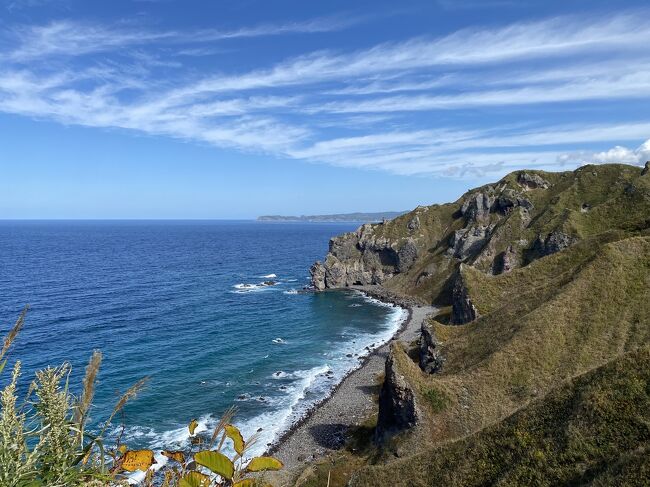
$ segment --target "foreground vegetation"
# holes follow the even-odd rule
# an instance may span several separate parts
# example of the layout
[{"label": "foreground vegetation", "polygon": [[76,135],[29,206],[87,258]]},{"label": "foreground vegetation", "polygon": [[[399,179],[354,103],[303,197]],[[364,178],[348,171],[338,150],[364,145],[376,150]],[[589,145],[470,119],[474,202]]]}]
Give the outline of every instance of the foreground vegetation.
[{"label": "foreground vegetation", "polygon": [[[275,458],[263,456],[250,459],[247,454],[256,441],[255,436],[245,441],[240,432],[231,422],[235,410],[227,410],[208,439],[194,434],[198,424],[194,419],[188,425],[192,447],[187,451],[166,451],[160,452],[170,460],[171,466],[160,471],[154,469],[155,457],[153,450],[131,450],[118,439],[115,445],[106,446],[104,436],[115,417],[138,393],[145,384],[146,378],[137,382],[122,395],[109,417],[96,429],[90,430],[87,424],[95,390],[95,385],[102,358],[97,350],[91,356],[83,381],[81,394],[77,397],[70,392],[68,380],[71,370],[70,364],[38,371],[24,398],[20,401],[18,392],[21,369],[21,361],[15,361],[9,382],[0,395],[0,485],[4,487],[46,487],[126,485],[127,474],[138,470],[146,472],[142,486],[160,485],[166,487],[249,487],[266,485],[256,473],[282,469],[282,463]],[[5,339],[0,354],[0,375],[8,363],[7,354],[23,326],[28,308],[25,308]],[[229,457],[223,452],[227,440],[232,444],[233,456]]]}]

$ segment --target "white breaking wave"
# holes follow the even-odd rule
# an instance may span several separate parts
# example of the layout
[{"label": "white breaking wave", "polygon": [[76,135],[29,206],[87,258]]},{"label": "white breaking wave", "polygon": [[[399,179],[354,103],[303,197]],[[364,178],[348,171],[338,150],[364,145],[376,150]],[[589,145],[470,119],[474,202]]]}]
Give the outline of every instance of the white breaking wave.
[{"label": "white breaking wave", "polygon": [[[276,372],[272,377],[279,379],[299,378],[298,383],[287,391],[290,392],[284,407],[280,410],[265,412],[254,417],[243,423],[242,427],[254,434],[258,425],[268,425],[261,433],[260,440],[251,453],[257,455],[263,453],[267,447],[277,441],[294,424],[302,418],[319,402],[329,396],[337,385],[353,370],[359,367],[361,360],[373,351],[388,342],[397,332],[408,315],[405,309],[364,296],[365,300],[388,308],[393,308],[380,332],[352,334],[342,347],[327,354],[328,363],[308,370],[298,371],[289,374],[283,371]],[[312,399],[304,400],[309,392]]]},{"label": "white breaking wave", "polygon": [[267,279],[272,278],[277,278],[277,275],[272,273],[273,274],[269,274],[261,276],[259,277]]},{"label": "white breaking wave", "polygon": [[257,284],[249,283],[239,283],[234,285],[235,290],[234,293],[246,293],[264,291],[269,290],[277,288],[278,283],[276,282],[271,283],[255,283]]}]

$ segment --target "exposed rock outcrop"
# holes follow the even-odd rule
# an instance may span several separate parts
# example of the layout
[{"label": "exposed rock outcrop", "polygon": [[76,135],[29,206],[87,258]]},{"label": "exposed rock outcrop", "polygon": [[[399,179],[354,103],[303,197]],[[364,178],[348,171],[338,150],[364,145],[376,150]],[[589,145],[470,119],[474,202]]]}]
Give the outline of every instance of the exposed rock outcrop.
[{"label": "exposed rock outcrop", "polygon": [[332,238],[329,245],[329,252],[324,263],[312,266],[312,284],[317,291],[329,288],[342,288],[357,285],[369,285],[380,284],[395,274],[408,271],[419,256],[416,241],[412,238],[403,239],[392,241],[385,237],[375,234],[376,225],[365,224],[356,231],[348,233]]},{"label": "exposed rock outcrop", "polygon": [[407,227],[410,232],[413,232],[420,229],[420,222],[419,217],[416,215],[408,222]]},{"label": "exposed rock outcrop", "polygon": [[399,250],[397,253],[397,272],[405,272],[409,270],[412,266],[416,260],[418,256],[418,250],[414,240],[410,237],[406,242]]},{"label": "exposed rock outcrop", "polygon": [[311,276],[311,282],[314,288],[320,291],[324,290],[326,287],[325,280],[326,270],[324,266],[320,261],[316,261],[311,267],[309,271]]},{"label": "exposed rock outcrop", "polygon": [[550,183],[542,178],[538,175],[533,173],[523,172],[518,175],[517,181],[520,185],[526,189],[539,189],[537,188],[546,189],[550,187]]},{"label": "exposed rock outcrop", "polygon": [[462,205],[460,211],[467,221],[477,223],[489,221],[489,215],[495,201],[494,195],[489,192],[478,192],[469,196]]},{"label": "exposed rock outcrop", "polygon": [[500,274],[509,272],[520,265],[518,253],[514,249],[512,245],[509,245],[506,250],[498,255],[495,259],[492,270],[493,274]]},{"label": "exposed rock outcrop", "polygon": [[483,190],[470,194],[465,200],[460,209],[460,213],[465,219],[468,224],[486,224],[490,222],[490,214],[495,212],[504,215],[508,214],[515,208],[520,207],[526,210],[532,210],[534,206],[531,201],[520,193],[512,189],[507,188],[498,190],[492,186],[488,186]]},{"label": "exposed rock outcrop", "polygon": [[475,320],[479,315],[477,310],[471,300],[465,283],[462,274],[462,263],[458,272],[457,272],[452,291],[452,312],[450,320],[450,323],[458,325],[468,323]]},{"label": "exposed rock outcrop", "polygon": [[515,208],[520,207],[526,210],[531,210],[535,207],[530,200],[519,194],[515,191],[511,189],[505,189],[496,200],[494,207],[495,210],[505,215],[510,213]]},{"label": "exposed rock outcrop", "polygon": [[436,341],[431,330],[424,321],[421,327],[421,333],[419,343],[419,363],[420,367],[425,373],[432,374],[438,372],[442,367],[444,361],[438,349]]},{"label": "exposed rock outcrop", "polygon": [[[329,253],[323,262],[312,267],[312,285],[317,290],[364,285],[384,285],[401,292],[417,294],[438,303],[450,304],[453,282],[450,278],[461,262],[489,274],[501,274],[526,265],[537,259],[560,251],[574,244],[591,223],[580,219],[608,219],[608,225],[617,229],[616,212],[595,212],[596,207],[605,208],[603,198],[595,198],[588,189],[594,184],[593,178],[607,179],[608,183],[599,182],[612,193],[606,196],[609,206],[617,195],[632,200],[646,194],[647,175],[639,179],[639,169],[630,170],[614,166],[597,166],[559,174],[546,173],[542,171],[516,171],[497,182],[469,191],[454,203],[419,207],[407,214],[381,224],[365,224],[355,231],[331,239]],[[642,171],[647,174],[650,164]],[[619,203],[626,205],[634,202],[627,201]],[[465,313],[464,320],[471,316]]]},{"label": "exposed rock outcrop", "polygon": [[650,161],[647,161],[645,164],[644,168],[641,173],[642,177],[650,172]]},{"label": "exposed rock outcrop", "polygon": [[547,235],[544,239],[539,235],[533,244],[533,252],[536,257],[542,257],[559,252],[574,244],[577,240],[577,238],[558,230],[557,230]]},{"label": "exposed rock outcrop", "polygon": [[385,378],[379,396],[379,409],[378,420],[375,435],[375,441],[380,442],[395,433],[415,426],[419,419],[419,414],[414,393],[404,376],[400,374],[395,365],[394,352],[392,348],[385,365]]},{"label": "exposed rock outcrop", "polygon": [[455,231],[452,236],[448,253],[452,256],[462,260],[475,256],[483,247],[487,242],[495,226],[494,223],[490,225],[480,225],[472,226]]}]

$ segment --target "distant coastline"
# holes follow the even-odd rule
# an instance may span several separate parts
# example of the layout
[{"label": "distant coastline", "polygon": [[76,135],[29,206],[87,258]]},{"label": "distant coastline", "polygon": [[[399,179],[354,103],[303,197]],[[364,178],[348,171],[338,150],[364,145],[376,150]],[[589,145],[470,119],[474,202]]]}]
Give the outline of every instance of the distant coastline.
[{"label": "distant coastline", "polygon": [[363,222],[378,222],[392,219],[407,213],[406,211],[389,211],[385,212],[366,213],[360,212],[342,214],[316,215],[287,216],[279,215],[265,215],[257,217],[257,221],[274,222]]}]

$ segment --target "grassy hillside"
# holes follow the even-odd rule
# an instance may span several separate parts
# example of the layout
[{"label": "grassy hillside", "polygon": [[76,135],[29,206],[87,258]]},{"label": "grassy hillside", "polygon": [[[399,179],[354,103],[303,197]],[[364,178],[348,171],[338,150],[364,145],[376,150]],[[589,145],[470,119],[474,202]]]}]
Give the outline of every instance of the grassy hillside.
[{"label": "grassy hillside", "polygon": [[505,486],[540,485],[646,485],[650,476],[650,348],[644,347],[637,351],[628,353],[607,364],[568,381],[509,417],[474,434],[449,444],[422,452],[405,459],[396,460],[388,465],[362,469],[353,476],[350,486],[426,486],[431,485],[464,486],[499,485]]},{"label": "grassy hillside", "polygon": [[650,237],[634,237],[624,240],[606,244],[595,251],[578,247],[540,260],[533,265],[499,276],[487,276],[472,268],[465,268],[467,273],[472,275],[472,296],[476,296],[477,307],[486,313],[476,321],[463,326],[444,325],[434,322],[434,331],[441,343],[441,351],[446,361],[441,373],[427,376],[416,368],[402,370],[419,391],[442,390],[448,399],[448,407],[425,426],[429,431],[430,440],[436,442],[457,438],[499,420],[529,401],[541,396],[561,382],[605,363],[621,354],[650,342]]},{"label": "grassy hillside", "polygon": [[[415,239],[420,251],[413,265],[384,282],[385,287],[437,304],[442,311],[428,323],[445,364],[432,376],[419,369],[417,344],[393,346],[394,366],[412,388],[420,415],[419,423],[381,446],[351,449],[326,467],[328,472],[346,472],[331,487],[349,482],[351,486],[414,485],[648,485],[650,477],[650,371],[650,175],[633,166],[615,165],[586,166],[572,172],[517,171],[496,183],[471,190],[455,203],[420,208],[382,225],[373,226],[374,238],[390,241],[395,248],[408,239]],[[477,317],[462,325],[451,325],[452,305],[459,299],[468,301]]]},{"label": "grassy hillside", "polygon": [[[531,250],[536,239],[547,235],[554,231],[561,231],[579,241],[614,230],[626,233],[647,229],[650,225],[650,173],[642,176],[640,168],[616,164],[595,166],[589,165],[572,172],[550,173],[539,171],[516,171],[496,183],[471,190],[454,203],[421,207],[382,225],[373,225],[376,238],[387,238],[397,245],[412,236],[424,250],[415,264],[408,272],[397,275],[384,285],[388,287],[424,298],[443,306],[450,303],[450,287],[448,280],[456,270],[458,262],[449,258],[449,243],[455,232],[472,226],[460,212],[463,203],[478,194],[492,194],[496,197],[513,192],[531,202],[533,208],[524,212],[518,207],[506,213],[492,211],[482,225],[495,225],[487,241],[477,254],[469,257],[465,262],[484,272],[490,272],[496,259],[510,247],[521,267],[535,258]],[[518,182],[521,173],[537,175],[549,184],[548,188],[527,189]],[[409,230],[408,225],[416,216],[420,223],[418,230]]]}]

